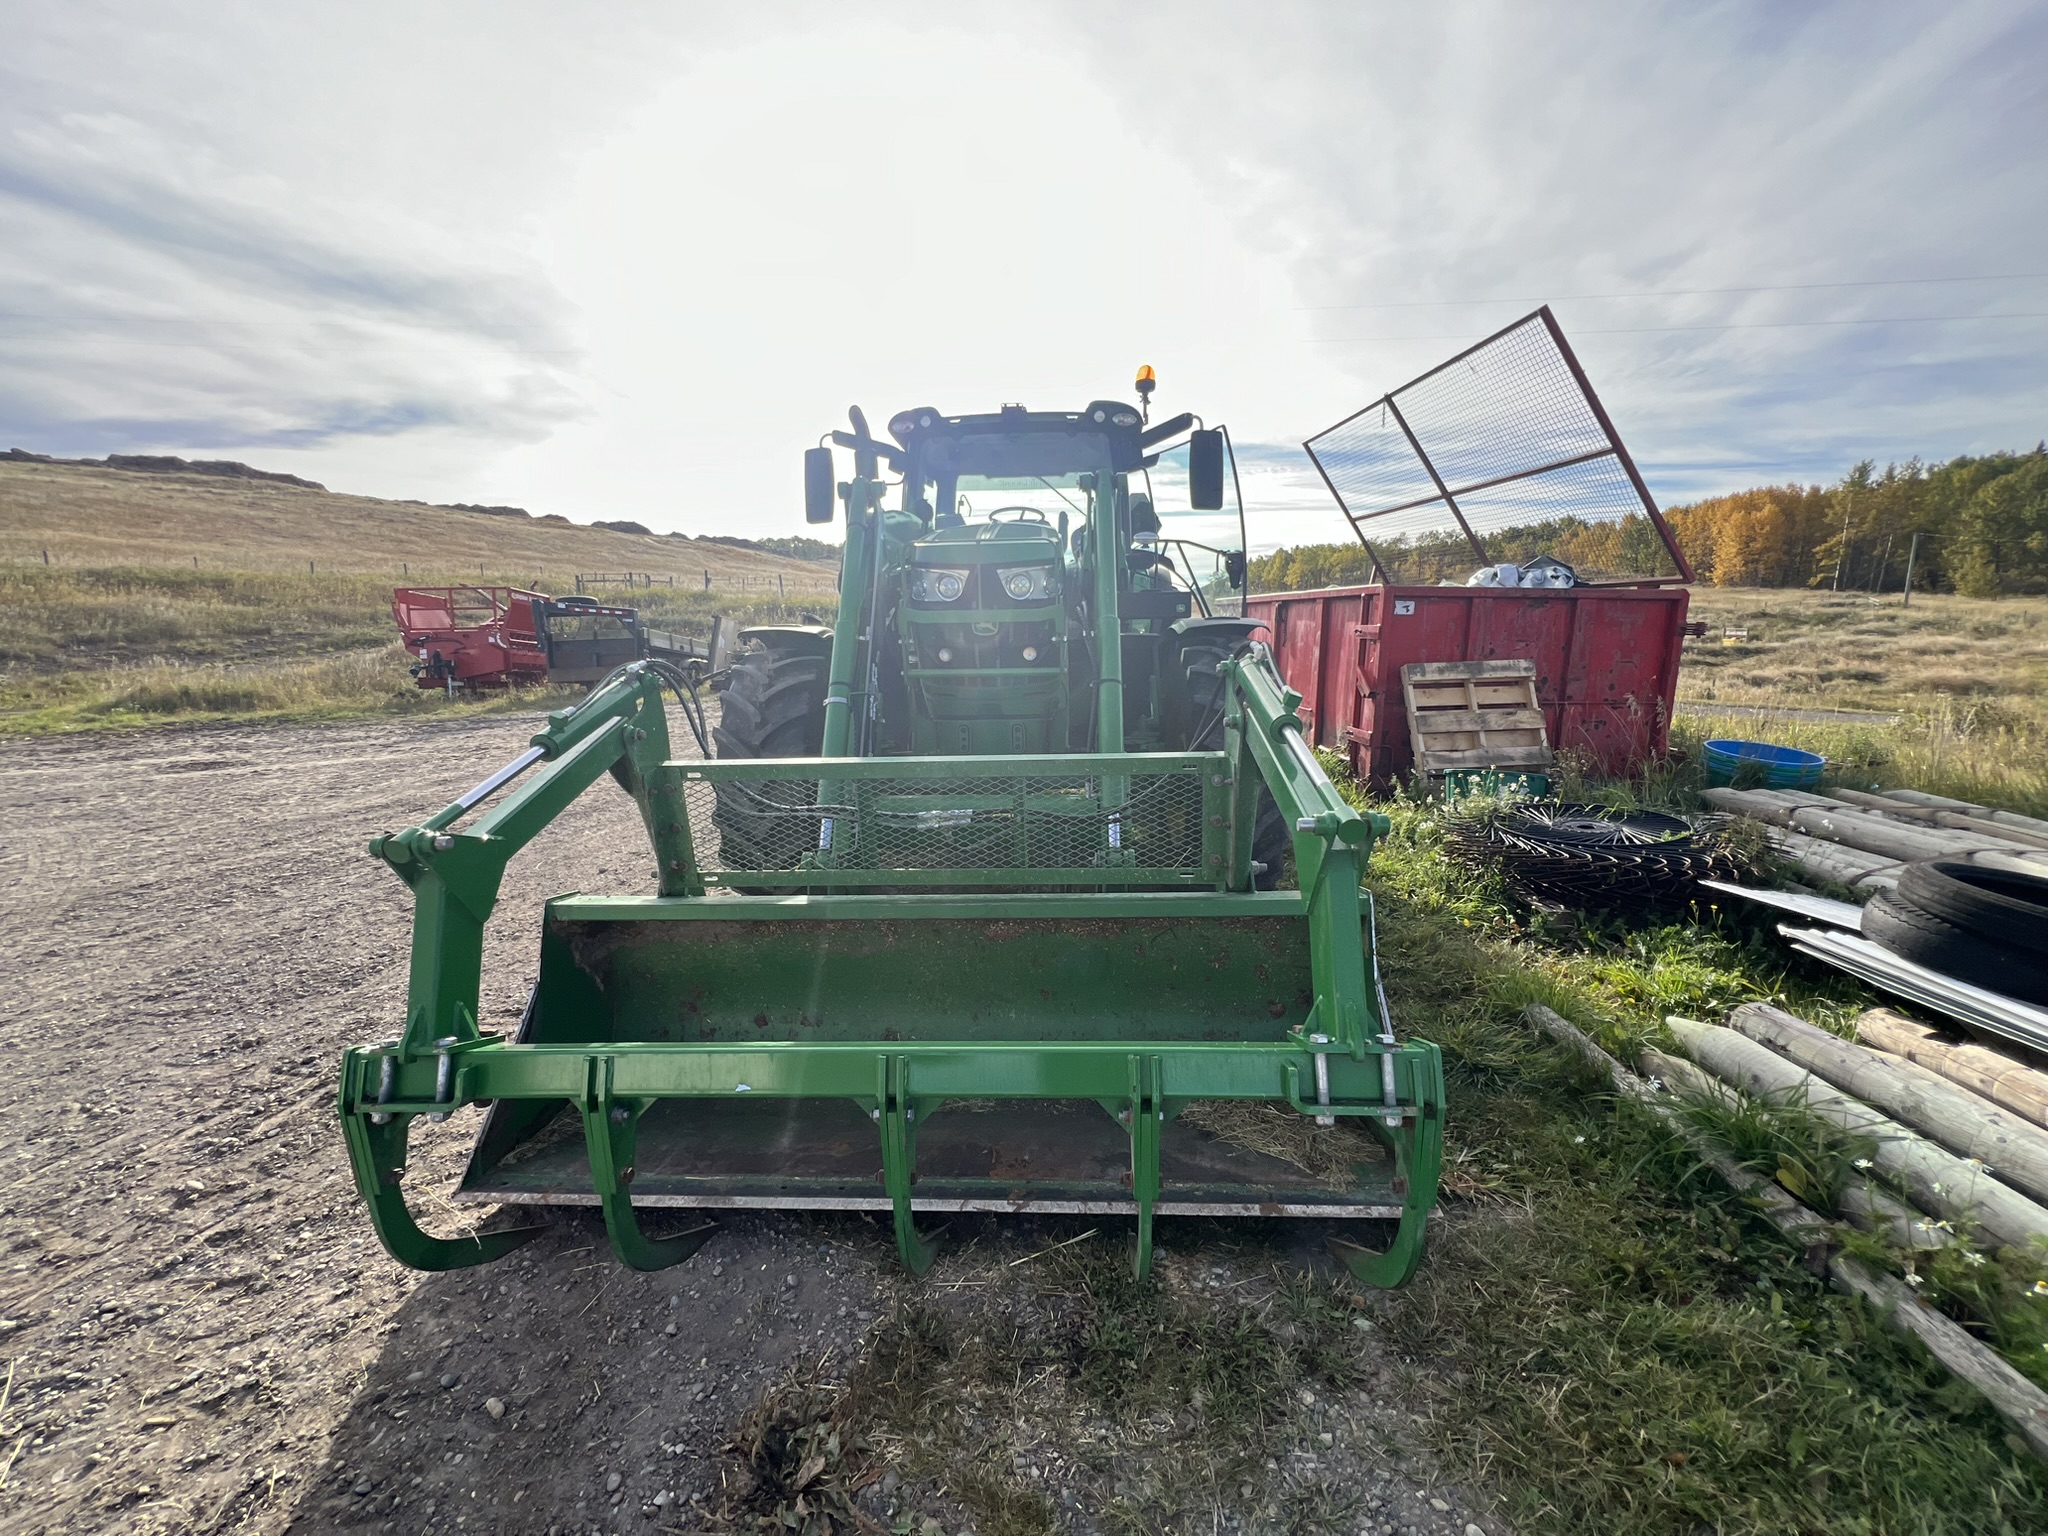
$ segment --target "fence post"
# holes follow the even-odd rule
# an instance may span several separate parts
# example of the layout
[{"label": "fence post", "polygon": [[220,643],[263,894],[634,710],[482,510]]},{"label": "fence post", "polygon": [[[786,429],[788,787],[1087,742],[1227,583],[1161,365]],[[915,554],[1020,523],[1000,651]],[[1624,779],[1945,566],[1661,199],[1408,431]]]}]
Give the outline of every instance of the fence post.
[{"label": "fence post", "polygon": [[313,574],[315,571],[315,561],[309,560],[308,564],[309,574]]},{"label": "fence post", "polygon": [[778,601],[783,600],[786,596],[784,588],[784,579],[782,573],[778,572],[776,577],[778,594]]}]

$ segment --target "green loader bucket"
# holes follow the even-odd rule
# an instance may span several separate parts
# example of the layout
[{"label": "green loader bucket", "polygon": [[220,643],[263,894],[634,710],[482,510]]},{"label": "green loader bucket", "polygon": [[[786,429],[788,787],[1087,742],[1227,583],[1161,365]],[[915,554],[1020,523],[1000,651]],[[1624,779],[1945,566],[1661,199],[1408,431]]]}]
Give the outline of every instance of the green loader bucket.
[{"label": "green loader bucket", "polygon": [[[1398,1223],[1385,1251],[1341,1247],[1361,1280],[1396,1285],[1414,1270],[1437,1185],[1444,1090],[1435,1047],[1394,1040],[1378,990],[1358,865],[1373,833],[1316,768],[1278,681],[1245,665],[1232,677],[1250,725],[1218,753],[668,763],[659,695],[648,678],[629,677],[535,738],[534,779],[463,833],[447,830],[512,770],[424,825],[374,845],[418,893],[412,1004],[405,1036],[349,1051],[340,1104],[359,1184],[389,1251],[422,1268],[481,1262],[525,1240],[521,1228],[467,1240],[430,1239],[414,1225],[398,1189],[410,1119],[484,1101],[491,1107],[456,1198],[481,1204],[597,1207],[622,1261],[646,1269],[678,1261],[703,1238],[651,1239],[638,1213],[741,1208],[888,1211],[903,1260],[921,1271],[934,1252],[921,1227],[954,1212],[1058,1212],[1129,1217],[1144,1273],[1156,1215],[1325,1217]],[[481,933],[506,858],[581,789],[609,768],[639,798],[665,875],[659,895],[559,897],[546,907],[534,999],[514,1037],[484,1036],[473,1023]],[[1254,891],[1243,835],[1261,782],[1294,816],[1299,891]],[[1342,1155],[1314,1165],[1232,1120],[1250,1108],[1268,1129],[1348,1126]]]}]

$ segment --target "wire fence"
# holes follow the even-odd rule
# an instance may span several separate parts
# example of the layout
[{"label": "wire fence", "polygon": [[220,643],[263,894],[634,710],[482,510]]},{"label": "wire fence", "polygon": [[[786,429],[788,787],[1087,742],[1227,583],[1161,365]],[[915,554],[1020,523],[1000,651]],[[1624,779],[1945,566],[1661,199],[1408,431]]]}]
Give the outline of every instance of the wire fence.
[{"label": "wire fence", "polygon": [[701,582],[686,574],[638,572],[596,573],[575,573],[575,592],[582,594],[608,587],[757,594],[782,598],[792,593],[807,595],[832,590],[836,567],[821,572],[815,579],[789,579],[786,573],[738,576],[702,568]]},{"label": "wire fence", "polygon": [[1309,439],[1304,446],[1383,577],[1440,578],[1471,566],[1553,555],[1586,580],[1691,579],[1690,568],[1547,305]]}]

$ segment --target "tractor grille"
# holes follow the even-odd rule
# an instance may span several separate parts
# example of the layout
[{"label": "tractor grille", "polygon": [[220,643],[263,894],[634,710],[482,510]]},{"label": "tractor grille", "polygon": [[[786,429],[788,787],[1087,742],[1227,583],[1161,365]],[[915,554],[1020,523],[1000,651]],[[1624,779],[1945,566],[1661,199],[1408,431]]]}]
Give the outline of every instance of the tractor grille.
[{"label": "tractor grille", "polygon": [[813,760],[678,765],[695,857],[708,885],[1213,885],[1224,879],[1231,797],[1223,754],[1126,755],[1083,759],[865,759],[824,766]]}]

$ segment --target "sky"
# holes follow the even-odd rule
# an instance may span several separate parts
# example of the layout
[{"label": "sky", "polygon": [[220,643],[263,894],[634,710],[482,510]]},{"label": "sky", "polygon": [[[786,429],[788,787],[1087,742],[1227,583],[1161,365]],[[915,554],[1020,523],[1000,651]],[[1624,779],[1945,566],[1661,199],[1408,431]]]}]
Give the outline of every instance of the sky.
[{"label": "sky", "polygon": [[1126,398],[1139,363],[1158,369],[1157,408],[1228,423],[1243,458],[1253,545],[1350,537],[1299,450],[1301,440],[1543,302],[1550,302],[1661,503],[1762,483],[1834,480],[1852,463],[2033,447],[2048,419],[2048,4],[1493,4],[929,4],[203,3],[0,5],[0,445],[74,457],[138,451],[240,459],[368,495],[492,503],[677,531],[765,536],[802,532],[800,454],[860,403],[876,422],[911,404],[955,412]]}]

